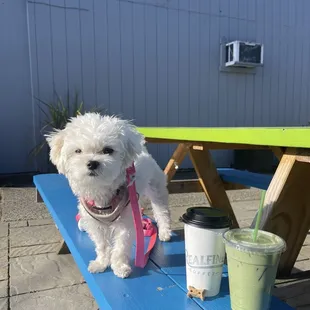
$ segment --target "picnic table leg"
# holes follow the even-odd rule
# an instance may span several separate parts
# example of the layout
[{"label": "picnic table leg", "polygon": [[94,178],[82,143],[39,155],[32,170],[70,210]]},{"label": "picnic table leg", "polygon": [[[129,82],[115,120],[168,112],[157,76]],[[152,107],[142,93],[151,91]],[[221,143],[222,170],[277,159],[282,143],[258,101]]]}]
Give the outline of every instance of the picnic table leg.
[{"label": "picnic table leg", "polygon": [[36,202],[38,203],[42,203],[43,201],[43,200],[38,190],[36,190]]},{"label": "picnic table leg", "polygon": [[232,227],[235,228],[239,227],[238,223],[228,197],[225,190],[224,185],[220,177],[214,164],[213,165],[212,157],[209,151],[206,147],[202,146],[201,148],[190,148],[190,156],[201,185],[209,202],[211,206],[223,209],[225,211],[229,214],[231,218],[233,223]]},{"label": "picnic table leg", "polygon": [[70,254],[70,251],[67,245],[64,240],[62,240],[59,247],[57,251],[57,254],[62,255],[66,254]]},{"label": "picnic table leg", "polygon": [[180,143],[177,147],[167,165],[164,171],[167,176],[167,182],[170,182],[173,177],[175,174],[178,167],[182,162],[187,154],[189,150],[190,144],[188,143]]},{"label": "picnic table leg", "polygon": [[[310,180],[310,156],[301,156],[289,149],[282,157],[278,167],[266,194],[264,210],[260,229],[262,229],[276,234],[283,238],[287,244],[287,249],[283,254],[280,261],[278,275],[279,277],[288,276],[291,272],[310,228],[310,192],[309,188]],[[254,220],[251,227],[254,226]]]}]

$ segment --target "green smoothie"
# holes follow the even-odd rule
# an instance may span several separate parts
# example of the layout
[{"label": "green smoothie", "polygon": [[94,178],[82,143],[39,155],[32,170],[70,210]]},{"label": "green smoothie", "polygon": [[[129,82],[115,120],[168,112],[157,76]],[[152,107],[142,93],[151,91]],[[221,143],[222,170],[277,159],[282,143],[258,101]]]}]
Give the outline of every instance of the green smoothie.
[{"label": "green smoothie", "polygon": [[234,229],[224,233],[224,238],[226,246],[230,293],[231,301],[231,308],[234,310],[269,310],[272,290],[274,285],[278,266],[281,255],[285,249],[286,245],[284,240],[276,235],[263,231],[258,231],[257,242],[253,242],[253,229]]}]

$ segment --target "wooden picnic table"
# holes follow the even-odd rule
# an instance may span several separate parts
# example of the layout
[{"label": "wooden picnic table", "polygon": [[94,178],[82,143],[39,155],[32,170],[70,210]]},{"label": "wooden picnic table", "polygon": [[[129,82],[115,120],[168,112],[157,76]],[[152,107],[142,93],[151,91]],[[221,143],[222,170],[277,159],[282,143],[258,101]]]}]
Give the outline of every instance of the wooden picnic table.
[{"label": "wooden picnic table", "polygon": [[287,250],[282,256],[279,266],[279,276],[285,276],[290,274],[310,228],[310,127],[269,128],[188,128],[140,127],[139,130],[149,143],[178,143],[177,147],[165,169],[168,181],[172,179],[177,169],[187,154],[189,154],[198,177],[199,182],[209,202],[212,206],[224,209],[232,216],[234,227],[238,227],[238,223],[225,190],[223,183],[212,160],[210,150],[245,149],[271,149],[279,160],[279,164],[268,188],[265,199],[264,214],[268,214],[261,222],[260,229],[272,232],[284,238],[287,244]]}]

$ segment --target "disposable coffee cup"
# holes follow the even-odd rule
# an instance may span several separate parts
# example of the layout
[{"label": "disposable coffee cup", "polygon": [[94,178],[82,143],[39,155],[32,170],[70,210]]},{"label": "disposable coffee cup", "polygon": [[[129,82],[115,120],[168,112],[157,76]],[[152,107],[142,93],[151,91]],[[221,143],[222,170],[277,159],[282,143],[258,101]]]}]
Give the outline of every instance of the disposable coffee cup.
[{"label": "disposable coffee cup", "polygon": [[186,280],[187,288],[192,287],[198,290],[205,290],[204,297],[214,297],[219,293],[221,284],[223,264],[225,259],[225,246],[223,240],[223,233],[230,229],[231,223],[229,216],[226,213],[219,209],[208,207],[194,207],[188,209],[181,219],[184,223],[186,264]]},{"label": "disposable coffee cup", "polygon": [[270,304],[272,292],[274,285],[280,258],[286,247],[285,241],[277,235],[267,232],[258,230],[257,242],[253,242],[253,229],[232,229],[224,234],[224,240],[226,247],[231,305],[232,310],[265,310],[270,309]]}]

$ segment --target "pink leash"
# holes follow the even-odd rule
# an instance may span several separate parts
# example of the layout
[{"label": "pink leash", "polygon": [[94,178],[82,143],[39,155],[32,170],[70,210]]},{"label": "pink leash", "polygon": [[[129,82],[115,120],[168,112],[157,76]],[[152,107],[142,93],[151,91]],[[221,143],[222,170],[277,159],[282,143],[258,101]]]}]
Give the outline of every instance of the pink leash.
[{"label": "pink leash", "polygon": [[[135,264],[137,267],[144,268],[148,261],[150,253],[156,243],[157,233],[156,227],[153,225],[150,219],[142,219],[138,201],[135,183],[135,172],[136,174],[134,162],[131,167],[127,168],[126,171],[127,184],[129,192],[129,198],[131,202],[132,210],[136,233],[136,249]],[[146,252],[144,255],[144,236],[151,236],[150,241]]]},{"label": "pink leash", "polygon": [[[136,233],[136,247],[135,262],[135,266],[142,268],[144,268],[148,261],[150,252],[156,244],[157,234],[157,230],[150,219],[146,218],[142,218],[143,212],[143,208],[140,213],[140,210],[137,195],[135,184],[135,173],[136,173],[134,164],[133,162],[132,166],[126,169],[126,174],[127,184],[129,192],[129,198],[131,203],[134,222]],[[150,237],[149,245],[145,254],[144,253],[144,236]],[[78,213],[76,217],[77,223],[80,219],[80,215]]]}]

